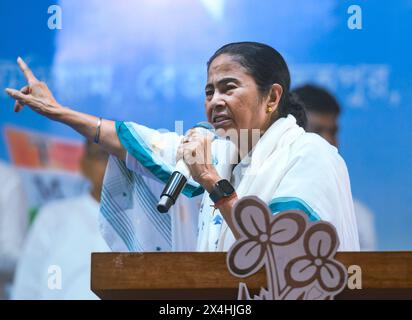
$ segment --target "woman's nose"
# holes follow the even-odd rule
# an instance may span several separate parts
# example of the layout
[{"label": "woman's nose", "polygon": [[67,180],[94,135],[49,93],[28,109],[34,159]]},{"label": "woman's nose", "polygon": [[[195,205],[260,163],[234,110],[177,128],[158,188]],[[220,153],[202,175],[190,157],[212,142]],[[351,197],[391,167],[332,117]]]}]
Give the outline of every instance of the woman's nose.
[{"label": "woman's nose", "polygon": [[213,95],[211,100],[209,101],[209,105],[212,110],[223,107],[225,106],[225,102],[223,99],[221,94],[217,91],[215,91]]}]

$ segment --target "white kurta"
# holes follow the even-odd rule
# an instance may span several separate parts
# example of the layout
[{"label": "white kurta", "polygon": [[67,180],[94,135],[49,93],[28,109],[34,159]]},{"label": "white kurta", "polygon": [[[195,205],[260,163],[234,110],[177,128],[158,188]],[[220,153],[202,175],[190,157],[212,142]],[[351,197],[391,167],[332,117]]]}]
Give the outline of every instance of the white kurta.
[{"label": "white kurta", "polygon": [[[80,197],[61,200],[53,202],[41,208],[29,232],[22,255],[19,261],[12,291],[12,299],[97,299],[97,297],[90,289],[91,253],[110,251],[99,231],[98,221],[99,211],[99,205],[89,194]],[[61,288],[58,287],[58,280],[54,277],[58,277],[61,270]]]},{"label": "white kurta", "polygon": [[[231,143],[222,139],[215,139],[212,144],[212,153],[216,168],[220,176],[231,181],[239,197],[255,195],[267,203],[274,214],[286,210],[303,210],[313,222],[320,219],[331,222],[336,228],[340,241],[339,251],[359,251],[359,243],[348,174],[345,163],[338,153],[336,148],[317,135],[306,132],[296,124],[295,118],[290,115],[275,122],[258,142],[251,154],[234,168],[231,164],[237,156],[236,150]],[[133,251],[135,243],[140,243],[139,251],[152,250],[153,246],[141,244],[148,239],[158,242],[156,230],[157,223],[153,222],[142,227],[135,221],[148,214],[146,210],[154,210],[153,215],[160,216],[154,208],[158,197],[146,208],[135,201],[136,195],[127,201],[116,195],[127,186],[121,184],[122,178],[118,176],[125,168],[118,170],[115,168],[125,166],[134,172],[125,175],[144,177],[146,186],[150,185],[147,180],[156,180],[158,184],[157,190],[151,190],[153,195],[158,195],[174,168],[177,148],[182,138],[174,133],[164,133],[131,123],[120,122],[116,124],[119,139],[128,152],[125,164],[111,160],[112,165],[106,174],[102,205],[103,221],[102,226],[103,232],[113,250],[126,247],[118,244],[128,242],[127,247]],[[198,251],[227,251],[236,240],[218,210],[213,211],[208,194],[204,192],[200,211],[191,210],[190,217],[198,217],[196,245]],[[190,197],[204,191],[197,183],[190,179],[183,193]],[[179,212],[175,213],[174,224],[184,223],[179,232],[192,231],[193,223],[180,221]],[[134,194],[141,194],[140,188],[129,177],[129,185],[133,186]],[[119,232],[120,237],[116,235],[116,227]],[[112,174],[117,170],[117,175]]]}]

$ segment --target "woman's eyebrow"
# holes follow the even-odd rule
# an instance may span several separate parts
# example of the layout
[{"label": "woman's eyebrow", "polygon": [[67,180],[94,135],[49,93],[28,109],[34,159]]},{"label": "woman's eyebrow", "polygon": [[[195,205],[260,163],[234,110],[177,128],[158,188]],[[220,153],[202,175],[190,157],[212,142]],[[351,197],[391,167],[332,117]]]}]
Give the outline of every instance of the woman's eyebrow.
[{"label": "woman's eyebrow", "polygon": [[212,83],[208,83],[207,85],[206,83],[205,90],[212,89],[213,89],[213,84]]},{"label": "woman's eyebrow", "polygon": [[227,77],[220,79],[217,83],[218,85],[222,85],[226,84],[230,82],[235,82],[233,83],[239,84],[239,80],[233,77]]},{"label": "woman's eyebrow", "polygon": [[[239,81],[239,80],[233,77],[226,77],[217,81],[217,86],[225,85],[226,84],[230,82],[233,82],[237,84],[241,83]],[[213,84],[212,83],[208,83],[205,88],[206,89],[213,88]]]}]

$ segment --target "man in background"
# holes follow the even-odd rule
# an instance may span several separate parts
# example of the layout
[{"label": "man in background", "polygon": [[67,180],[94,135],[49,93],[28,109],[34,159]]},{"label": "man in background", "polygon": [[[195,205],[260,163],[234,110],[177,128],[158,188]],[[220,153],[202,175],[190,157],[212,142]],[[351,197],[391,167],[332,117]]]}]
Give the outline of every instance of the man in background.
[{"label": "man in background", "polygon": [[28,211],[26,198],[21,180],[16,170],[0,161],[0,176],[1,180],[0,197],[0,299],[5,299],[7,296],[7,289],[12,279],[18,257],[19,257],[28,225]]},{"label": "man in background", "polygon": [[[338,148],[338,142],[337,137],[339,129],[338,122],[341,109],[336,99],[326,90],[320,87],[311,84],[307,84],[292,90],[303,103],[306,109],[308,121],[307,122],[306,131],[316,133],[321,136],[331,144]],[[374,221],[374,217],[371,211],[363,204],[354,198],[354,208],[359,232],[360,248],[363,251],[373,251],[377,249],[375,228]]]},{"label": "man in background", "polygon": [[98,224],[99,206],[102,183],[107,163],[108,154],[94,144],[87,141],[81,163],[82,174],[91,182],[90,192],[81,196],[52,202],[41,208],[29,232],[17,269],[12,294],[12,299],[93,299],[97,298],[90,289],[91,252],[99,252],[110,251],[100,233]]}]

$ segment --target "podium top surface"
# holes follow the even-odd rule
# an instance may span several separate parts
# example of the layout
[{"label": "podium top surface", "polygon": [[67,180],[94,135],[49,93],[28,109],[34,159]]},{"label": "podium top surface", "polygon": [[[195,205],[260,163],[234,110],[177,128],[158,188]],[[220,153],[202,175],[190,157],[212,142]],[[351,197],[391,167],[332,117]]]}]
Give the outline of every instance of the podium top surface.
[{"label": "podium top surface", "polygon": [[[92,253],[91,289],[102,299],[236,299],[239,282],[244,282],[253,291],[257,293],[266,282],[266,275],[264,269],[250,277],[242,279],[234,276],[228,271],[226,264],[226,253],[174,252],[165,253],[151,252],[143,253]],[[361,271],[362,289],[351,289],[347,288],[336,298],[341,299],[388,299],[401,298],[412,299],[412,252],[338,252],[336,258],[348,268],[353,265],[359,266]]]}]

